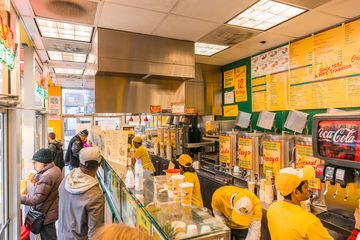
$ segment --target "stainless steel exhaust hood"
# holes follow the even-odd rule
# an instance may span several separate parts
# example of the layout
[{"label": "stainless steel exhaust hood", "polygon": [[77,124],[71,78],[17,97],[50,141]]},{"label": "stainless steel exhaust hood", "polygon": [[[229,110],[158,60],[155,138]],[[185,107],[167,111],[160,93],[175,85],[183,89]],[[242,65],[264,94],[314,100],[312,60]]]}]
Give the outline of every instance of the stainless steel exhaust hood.
[{"label": "stainless steel exhaust hood", "polygon": [[189,41],[178,40],[155,36],[128,32],[99,28],[97,30],[97,62],[97,75],[112,75],[142,79],[172,79],[183,80],[190,79],[195,77],[195,66],[194,43]]}]

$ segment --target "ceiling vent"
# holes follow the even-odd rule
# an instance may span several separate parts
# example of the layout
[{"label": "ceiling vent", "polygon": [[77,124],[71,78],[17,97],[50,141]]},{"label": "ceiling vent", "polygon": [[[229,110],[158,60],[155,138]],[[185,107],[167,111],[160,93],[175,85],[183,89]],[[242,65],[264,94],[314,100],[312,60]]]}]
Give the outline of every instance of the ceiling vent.
[{"label": "ceiling vent", "polygon": [[31,5],[36,16],[40,17],[60,20],[62,21],[80,23],[91,25],[95,24],[94,23],[97,7],[97,3],[93,1],[66,0],[30,0]]},{"label": "ceiling vent", "polygon": [[49,38],[45,38],[43,37],[42,39],[45,50],[65,52],[79,53],[88,54],[90,50],[91,46],[91,43],[77,41],[65,40]]}]

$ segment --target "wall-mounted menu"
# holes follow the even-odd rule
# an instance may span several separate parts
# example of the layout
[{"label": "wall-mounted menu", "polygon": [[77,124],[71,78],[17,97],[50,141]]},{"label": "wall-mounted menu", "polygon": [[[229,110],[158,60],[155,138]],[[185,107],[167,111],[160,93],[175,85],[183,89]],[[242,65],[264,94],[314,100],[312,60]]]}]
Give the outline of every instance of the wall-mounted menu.
[{"label": "wall-mounted menu", "polygon": [[[267,72],[266,76],[260,77],[258,74],[252,75],[252,104],[254,112],[263,111],[306,109],[356,107],[360,107],[360,20],[357,20],[311,36],[289,44],[289,64],[285,72],[281,73],[271,73]],[[252,73],[256,71],[258,66],[254,65],[252,68]],[[254,63],[258,56],[251,60]]]}]

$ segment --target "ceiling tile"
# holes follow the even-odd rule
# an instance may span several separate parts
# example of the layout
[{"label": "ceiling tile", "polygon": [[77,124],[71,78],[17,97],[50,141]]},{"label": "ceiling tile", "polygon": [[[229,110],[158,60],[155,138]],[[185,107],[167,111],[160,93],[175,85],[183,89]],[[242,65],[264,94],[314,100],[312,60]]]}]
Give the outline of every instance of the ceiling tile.
[{"label": "ceiling tile", "polygon": [[31,5],[34,12],[36,16],[46,18],[55,19],[63,21],[93,25],[94,23],[97,7],[97,3],[92,1],[86,1],[72,0],[60,1],[38,0],[30,0]]},{"label": "ceiling tile", "polygon": [[145,9],[163,12],[169,12],[173,7],[178,0],[135,0],[137,1],[131,0],[105,0],[105,2],[110,2],[119,4],[127,6],[136,7],[140,8]]},{"label": "ceiling tile", "polygon": [[[264,50],[278,46],[286,43],[295,39],[294,37],[286,36],[278,34],[268,32],[264,32],[260,34],[236,45],[236,47],[243,48],[248,48],[260,50]],[[262,41],[266,41],[266,43],[265,44],[259,43]]]},{"label": "ceiling tile", "polygon": [[32,40],[37,49],[44,49],[43,43],[39,32],[34,20],[32,17],[23,17],[24,25],[25,28],[28,34]]},{"label": "ceiling tile", "polygon": [[198,41],[200,42],[216,44],[225,45],[229,45],[231,46],[243,41],[244,41],[256,35],[261,33],[261,31],[257,31],[238,27],[224,24],[219,27],[203,37]]},{"label": "ceiling tile", "polygon": [[216,57],[217,57],[229,59],[233,59],[234,61],[243,59],[244,58],[254,55],[260,52],[260,50],[247,48],[234,47],[227,49],[213,56]]},{"label": "ceiling tile", "polygon": [[198,63],[209,64],[213,65],[217,65],[222,66],[230,63],[234,61],[235,60],[223,58],[212,56],[213,57],[200,56],[196,55],[195,58],[195,62]]},{"label": "ceiling tile", "polygon": [[46,50],[50,50],[63,52],[82,53],[86,54],[90,51],[91,47],[91,43],[75,41],[50,38],[42,38],[42,41]]},{"label": "ceiling tile", "polygon": [[170,14],[167,17],[152,34],[161,36],[166,37],[185,40],[196,41],[203,36],[214,29],[220,25],[218,24],[212,23],[200,20]]},{"label": "ceiling tile", "polygon": [[179,2],[172,11],[172,13],[184,16],[206,20],[211,21],[218,23],[225,23],[233,17],[241,12],[256,2],[258,0],[241,0],[243,1],[235,0],[226,0],[228,1],[220,0],[180,0]]},{"label": "ceiling tile", "polygon": [[102,27],[133,32],[149,34],[155,29],[164,18],[166,14],[142,9],[124,6],[119,5],[105,2],[100,17],[99,26]]},{"label": "ceiling tile", "polygon": [[278,33],[286,33],[286,35],[295,37],[299,38],[313,33],[324,29],[342,22],[346,20],[346,19],[322,13],[317,11],[312,10],[299,16],[269,30],[269,32]]},{"label": "ceiling tile", "polygon": [[343,17],[350,19],[355,17],[360,16],[360,1],[358,0],[334,0],[317,8],[315,9],[332,15],[335,15]]},{"label": "ceiling tile", "polygon": [[277,0],[284,3],[292,5],[303,8],[309,9],[313,9],[326,3],[332,0]]},{"label": "ceiling tile", "polygon": [[86,63],[67,62],[57,61],[49,61],[49,62],[48,66],[54,68],[63,68],[80,69],[84,69],[86,67]]}]

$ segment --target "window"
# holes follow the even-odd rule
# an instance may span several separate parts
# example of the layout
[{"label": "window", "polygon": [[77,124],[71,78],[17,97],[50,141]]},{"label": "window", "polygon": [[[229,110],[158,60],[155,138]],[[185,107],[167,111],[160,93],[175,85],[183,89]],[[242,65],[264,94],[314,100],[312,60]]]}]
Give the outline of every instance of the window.
[{"label": "window", "polygon": [[65,114],[93,114],[94,112],[94,90],[92,89],[63,89],[62,92],[62,113]]}]

